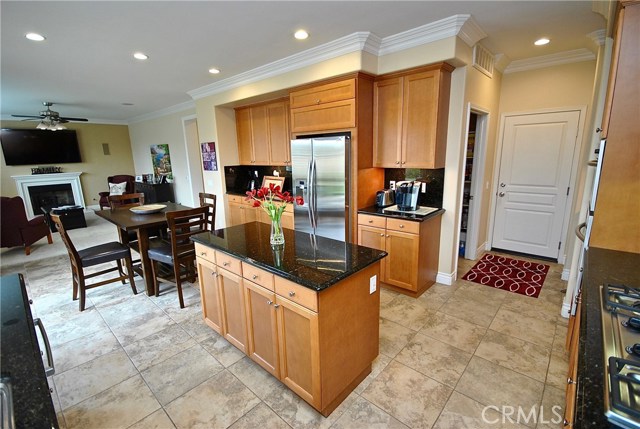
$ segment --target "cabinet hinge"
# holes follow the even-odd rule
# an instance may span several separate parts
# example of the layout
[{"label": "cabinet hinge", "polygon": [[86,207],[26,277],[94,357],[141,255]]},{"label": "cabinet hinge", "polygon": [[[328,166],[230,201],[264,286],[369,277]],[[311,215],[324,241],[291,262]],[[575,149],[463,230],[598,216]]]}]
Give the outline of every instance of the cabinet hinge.
[{"label": "cabinet hinge", "polygon": [[570,187],[567,187],[567,190],[566,195],[568,196],[569,195]]},{"label": "cabinet hinge", "polygon": [[561,242],[559,242],[558,246],[558,250],[560,250],[561,246]]}]

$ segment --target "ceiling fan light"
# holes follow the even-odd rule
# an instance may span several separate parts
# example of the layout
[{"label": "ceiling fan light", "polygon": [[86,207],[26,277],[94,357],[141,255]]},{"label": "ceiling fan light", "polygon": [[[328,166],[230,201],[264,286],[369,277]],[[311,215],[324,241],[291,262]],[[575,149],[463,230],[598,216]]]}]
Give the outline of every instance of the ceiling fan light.
[{"label": "ceiling fan light", "polygon": [[61,123],[57,123],[54,130],[66,130],[67,128],[63,125]]},{"label": "ceiling fan light", "polygon": [[41,121],[36,127],[37,129],[46,130],[48,129],[48,125],[43,121]]}]

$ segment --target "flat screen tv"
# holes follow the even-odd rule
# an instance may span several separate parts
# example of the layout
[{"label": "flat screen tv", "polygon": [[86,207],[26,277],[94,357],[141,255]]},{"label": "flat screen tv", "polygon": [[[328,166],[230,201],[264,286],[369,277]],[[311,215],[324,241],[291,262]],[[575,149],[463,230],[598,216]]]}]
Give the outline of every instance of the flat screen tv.
[{"label": "flat screen tv", "polygon": [[56,131],[33,129],[0,129],[0,140],[6,165],[45,165],[82,162],[77,138],[75,130],[60,130]]}]

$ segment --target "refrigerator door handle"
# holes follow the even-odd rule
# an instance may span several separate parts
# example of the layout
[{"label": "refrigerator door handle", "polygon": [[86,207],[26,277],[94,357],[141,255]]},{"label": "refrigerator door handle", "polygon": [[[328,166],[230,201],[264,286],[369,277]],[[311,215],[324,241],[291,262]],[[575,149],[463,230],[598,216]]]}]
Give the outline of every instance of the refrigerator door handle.
[{"label": "refrigerator door handle", "polygon": [[318,217],[317,208],[317,166],[316,161],[314,158],[312,162],[311,176],[312,180],[310,188],[314,190],[311,198],[313,206],[312,207],[312,213],[313,219],[312,226],[314,230],[317,229],[317,215]]},{"label": "refrigerator door handle", "polygon": [[315,229],[314,224],[313,216],[312,199],[313,192],[312,179],[312,172],[313,160],[310,160],[307,171],[307,185],[306,187],[307,193],[305,197],[303,193],[303,198],[306,198],[307,206],[307,212],[309,219],[309,223],[312,229]]}]

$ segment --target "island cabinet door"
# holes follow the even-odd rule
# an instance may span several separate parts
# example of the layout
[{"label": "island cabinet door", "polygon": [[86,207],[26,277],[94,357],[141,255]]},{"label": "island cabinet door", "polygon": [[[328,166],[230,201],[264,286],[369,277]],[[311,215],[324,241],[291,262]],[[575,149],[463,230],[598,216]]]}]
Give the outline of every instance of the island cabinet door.
[{"label": "island cabinet door", "polygon": [[244,280],[247,318],[247,323],[248,339],[247,344],[249,357],[277,378],[280,378],[280,368],[278,344],[278,337],[277,320],[275,302],[275,293],[268,290],[250,281]]},{"label": "island cabinet door", "polygon": [[245,304],[243,280],[240,276],[218,267],[218,284],[220,292],[222,312],[225,327],[223,334],[228,341],[246,354],[247,352],[247,338],[246,319]]},{"label": "island cabinet door", "polygon": [[388,255],[385,259],[385,282],[395,286],[413,291],[417,291],[419,251],[419,245],[420,235],[398,232],[387,229],[386,234],[385,247]]},{"label": "island cabinet door", "polygon": [[206,324],[219,333],[223,334],[223,323],[218,284],[217,279],[217,267],[212,263],[199,257],[197,260],[197,265],[199,282],[201,297],[203,315]]},{"label": "island cabinet door", "polygon": [[309,310],[293,302],[276,295],[276,309],[280,334],[280,341],[281,381],[302,398],[317,409],[321,409],[320,370],[318,313]]},{"label": "island cabinet door", "polygon": [[[363,225],[358,225],[358,245],[364,246],[384,251],[386,250],[385,229]],[[380,277],[381,281],[385,281],[385,268],[384,264],[381,264]]]}]

